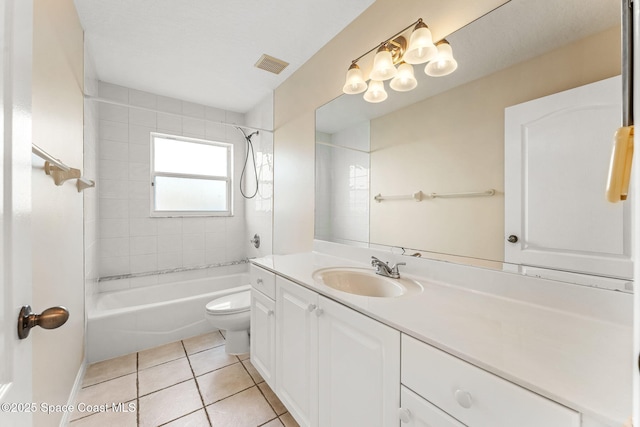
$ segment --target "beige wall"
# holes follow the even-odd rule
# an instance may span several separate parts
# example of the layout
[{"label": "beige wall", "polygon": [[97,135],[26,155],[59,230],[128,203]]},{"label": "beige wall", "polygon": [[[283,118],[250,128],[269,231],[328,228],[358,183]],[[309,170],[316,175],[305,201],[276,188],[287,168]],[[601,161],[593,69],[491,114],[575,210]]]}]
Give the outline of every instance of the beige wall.
[{"label": "beige wall", "polygon": [[[309,250],[312,244],[314,229],[314,167],[315,109],[341,94],[346,71],[352,60],[417,19],[422,16],[431,26],[435,39],[441,38],[506,1],[503,0],[486,0],[478,1],[452,0],[445,2],[438,0],[378,0],[275,90],[275,122],[274,149],[275,154],[274,177],[274,217],[273,221],[274,253],[289,253]],[[367,64],[362,63],[363,70]]]},{"label": "beige wall", "polygon": [[[51,177],[46,176],[42,168],[43,162],[34,157],[32,175],[33,207],[32,222],[33,264],[33,310],[39,312],[54,305],[64,305],[71,313],[67,324],[56,330],[34,329],[29,337],[33,342],[33,398],[35,402],[46,402],[50,404],[63,404],[67,402],[84,355],[83,223],[83,196],[76,191],[75,180],[68,181],[59,187],[55,186]],[[70,166],[81,169],[83,161],[83,33],[72,0],[35,0],[34,5],[33,71],[33,141],[44,149]],[[63,413],[47,415],[37,411],[34,417],[34,426],[58,426]]]},{"label": "beige wall", "polygon": [[[477,191],[493,188],[499,192],[492,198],[438,199],[417,203],[411,201],[371,204],[371,242],[494,260],[503,260],[504,208],[504,111],[506,107],[620,74],[620,28],[617,27],[459,87],[388,115],[371,121],[371,194],[406,194],[420,190],[427,193]],[[598,61],[593,60],[593,52],[598,52]]]}]

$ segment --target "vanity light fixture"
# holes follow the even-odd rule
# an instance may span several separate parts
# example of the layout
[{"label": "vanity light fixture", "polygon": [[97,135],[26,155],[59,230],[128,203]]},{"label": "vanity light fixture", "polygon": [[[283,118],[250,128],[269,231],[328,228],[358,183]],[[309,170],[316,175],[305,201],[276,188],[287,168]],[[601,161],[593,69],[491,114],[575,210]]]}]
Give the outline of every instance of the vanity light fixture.
[{"label": "vanity light fixture", "polygon": [[[392,79],[389,85],[393,90],[402,92],[413,90],[417,85],[412,64],[427,63],[424,72],[431,76],[437,77],[449,74],[457,68],[457,63],[453,57],[450,44],[444,39],[434,44],[431,31],[421,18],[415,22],[352,61],[351,65],[348,70],[343,90],[344,94],[356,94],[365,92],[364,99],[369,102],[375,103],[384,101],[388,96],[384,87],[384,81]],[[368,85],[360,68],[357,63],[360,59],[377,49],[369,76],[370,81]],[[413,27],[408,45],[406,38],[401,34]]]}]

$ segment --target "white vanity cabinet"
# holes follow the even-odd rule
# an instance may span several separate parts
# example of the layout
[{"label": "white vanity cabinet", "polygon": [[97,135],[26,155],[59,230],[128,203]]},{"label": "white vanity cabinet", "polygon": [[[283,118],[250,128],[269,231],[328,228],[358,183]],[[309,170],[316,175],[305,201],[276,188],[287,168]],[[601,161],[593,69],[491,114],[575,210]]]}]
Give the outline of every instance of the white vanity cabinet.
[{"label": "white vanity cabinet", "polygon": [[400,358],[400,333],[355,311],[285,279],[276,277],[276,393],[301,426],[313,426],[350,427],[358,425],[385,427],[398,424],[397,410],[399,406]]},{"label": "white vanity cabinet", "polygon": [[250,349],[250,361],[271,388],[275,390],[275,331],[276,327],[275,318],[275,274],[255,266],[250,265],[250,275],[252,287],[251,294]]},{"label": "white vanity cabinet", "polygon": [[580,414],[568,408],[518,386],[413,338],[402,335],[402,384],[467,426],[472,427],[490,426],[495,427],[580,427]]}]

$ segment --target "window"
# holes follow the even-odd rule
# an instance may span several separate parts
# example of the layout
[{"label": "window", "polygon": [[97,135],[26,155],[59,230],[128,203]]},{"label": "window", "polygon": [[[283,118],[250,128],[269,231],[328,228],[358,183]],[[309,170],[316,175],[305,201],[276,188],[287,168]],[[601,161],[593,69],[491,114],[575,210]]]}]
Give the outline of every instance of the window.
[{"label": "window", "polygon": [[232,203],[232,166],[233,148],[232,144],[162,134],[151,133],[151,216],[230,216]]}]

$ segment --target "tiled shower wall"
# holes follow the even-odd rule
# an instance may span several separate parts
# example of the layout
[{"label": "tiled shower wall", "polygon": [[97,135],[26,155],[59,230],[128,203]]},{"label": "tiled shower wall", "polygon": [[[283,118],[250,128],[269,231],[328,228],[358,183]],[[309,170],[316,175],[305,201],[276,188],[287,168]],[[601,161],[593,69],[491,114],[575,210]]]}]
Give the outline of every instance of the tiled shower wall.
[{"label": "tiled shower wall", "polygon": [[[241,260],[247,257],[247,242],[249,237],[245,230],[245,203],[237,190],[245,154],[244,139],[238,129],[215,122],[244,124],[244,115],[105,83],[99,82],[99,96],[128,106],[92,101],[99,105],[98,180],[99,212],[99,277],[223,263]],[[234,200],[233,217],[150,218],[150,209],[150,131],[225,142],[234,143]],[[101,282],[103,288],[110,282]]]}]

